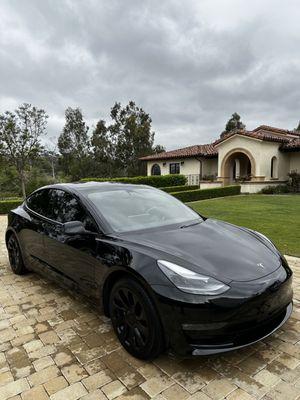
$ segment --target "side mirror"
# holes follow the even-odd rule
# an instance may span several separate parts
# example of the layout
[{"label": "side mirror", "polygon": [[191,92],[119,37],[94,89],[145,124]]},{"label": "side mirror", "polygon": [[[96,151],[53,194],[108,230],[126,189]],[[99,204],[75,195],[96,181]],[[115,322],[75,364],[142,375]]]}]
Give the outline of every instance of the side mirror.
[{"label": "side mirror", "polygon": [[93,233],[87,230],[86,230],[82,222],[80,221],[71,221],[63,224],[63,232],[68,235],[80,235],[91,234]]}]

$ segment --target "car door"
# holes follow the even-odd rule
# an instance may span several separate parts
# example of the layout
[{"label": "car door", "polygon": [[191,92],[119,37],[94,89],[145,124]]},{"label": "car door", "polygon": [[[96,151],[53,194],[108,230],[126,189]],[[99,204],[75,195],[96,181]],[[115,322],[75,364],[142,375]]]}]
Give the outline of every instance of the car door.
[{"label": "car door", "polygon": [[49,212],[49,189],[42,189],[35,192],[26,199],[24,208],[26,213],[26,222],[19,234],[20,241],[22,245],[23,254],[25,254],[26,260],[33,269],[38,269],[43,266],[44,262],[46,261],[44,243],[45,231],[44,218]]},{"label": "car door", "polygon": [[[95,279],[95,268],[97,243],[95,239],[97,228],[96,225],[88,211],[83,207],[78,198],[75,198],[72,194],[60,189],[51,189],[50,202],[50,206],[52,210],[51,220],[46,222],[45,251],[48,265],[52,272],[70,286],[81,290],[88,295],[94,296],[96,288]],[[81,221],[87,230],[95,232],[95,234],[69,235],[64,232],[63,223],[71,221]]]}]

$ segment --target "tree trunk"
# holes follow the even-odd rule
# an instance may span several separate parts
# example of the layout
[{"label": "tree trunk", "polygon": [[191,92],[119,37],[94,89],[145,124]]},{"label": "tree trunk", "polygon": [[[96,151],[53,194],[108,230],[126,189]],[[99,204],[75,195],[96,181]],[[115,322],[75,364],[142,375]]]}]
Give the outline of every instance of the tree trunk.
[{"label": "tree trunk", "polygon": [[26,198],[26,194],[25,181],[24,171],[20,171],[20,179],[21,183],[22,195],[24,199]]},{"label": "tree trunk", "polygon": [[51,161],[52,175],[53,180],[55,180],[55,173],[54,160],[52,159]]}]

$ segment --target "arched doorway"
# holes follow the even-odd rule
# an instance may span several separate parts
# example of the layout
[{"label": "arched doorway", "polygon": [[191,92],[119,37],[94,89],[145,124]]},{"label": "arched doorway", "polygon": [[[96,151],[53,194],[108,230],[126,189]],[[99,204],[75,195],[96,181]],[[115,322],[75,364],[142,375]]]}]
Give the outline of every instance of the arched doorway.
[{"label": "arched doorway", "polygon": [[227,154],[224,158],[222,162],[221,169],[222,176],[225,185],[227,184],[231,184],[238,181],[244,181],[251,180],[251,176],[255,176],[255,161],[251,153],[246,150],[242,149],[235,149]]},{"label": "arched doorway", "polygon": [[158,164],[154,164],[151,169],[151,175],[161,175],[161,170],[159,165]]}]

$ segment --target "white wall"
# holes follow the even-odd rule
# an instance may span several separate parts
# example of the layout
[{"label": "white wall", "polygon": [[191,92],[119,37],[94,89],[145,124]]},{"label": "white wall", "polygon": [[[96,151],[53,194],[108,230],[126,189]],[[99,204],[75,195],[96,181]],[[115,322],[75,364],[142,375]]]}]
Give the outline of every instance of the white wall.
[{"label": "white wall", "polygon": [[213,188],[222,187],[222,182],[217,182],[201,181],[200,184],[200,189],[209,189]]},{"label": "white wall", "polygon": [[[147,161],[147,176],[151,175],[151,169],[154,164],[158,164],[161,169],[161,174],[164,175],[169,174],[169,164],[175,162],[180,164],[180,174],[187,175],[195,174],[200,175],[200,162],[195,158],[184,158],[180,159],[177,159],[161,161]],[[217,167],[218,163],[217,158],[213,159],[202,159],[202,175],[211,175],[217,172]],[[184,162],[182,166],[181,162]]]},{"label": "white wall", "polygon": [[287,180],[287,174],[289,173],[290,161],[288,153],[284,153],[279,150],[280,145],[279,143],[263,141],[262,143],[260,157],[260,169],[262,173],[266,178],[266,180],[271,179],[271,160],[274,155],[278,161],[278,180]]},{"label": "white wall", "polygon": [[202,176],[207,175],[217,175],[218,171],[218,158],[213,158],[211,159],[204,159],[203,162],[202,172]]},{"label": "white wall", "polygon": [[251,194],[260,192],[262,189],[270,186],[274,187],[282,184],[283,186],[285,183],[286,182],[273,181],[269,181],[267,182],[254,182],[250,183],[250,182],[241,183],[241,193],[247,193]]},{"label": "white wall", "polygon": [[294,171],[296,170],[299,174],[300,172],[300,152],[294,152],[292,153],[288,153],[290,158],[290,171]]},{"label": "white wall", "polygon": [[278,180],[286,180],[290,167],[289,153],[284,153],[279,150],[280,143],[263,141],[251,138],[240,136],[234,136],[223,142],[218,147],[219,155],[218,176],[221,177],[221,167],[222,161],[229,151],[236,149],[246,149],[251,153],[255,160],[256,166],[255,177],[263,177],[267,180],[271,180],[271,160],[273,156],[277,157],[278,163]]}]

